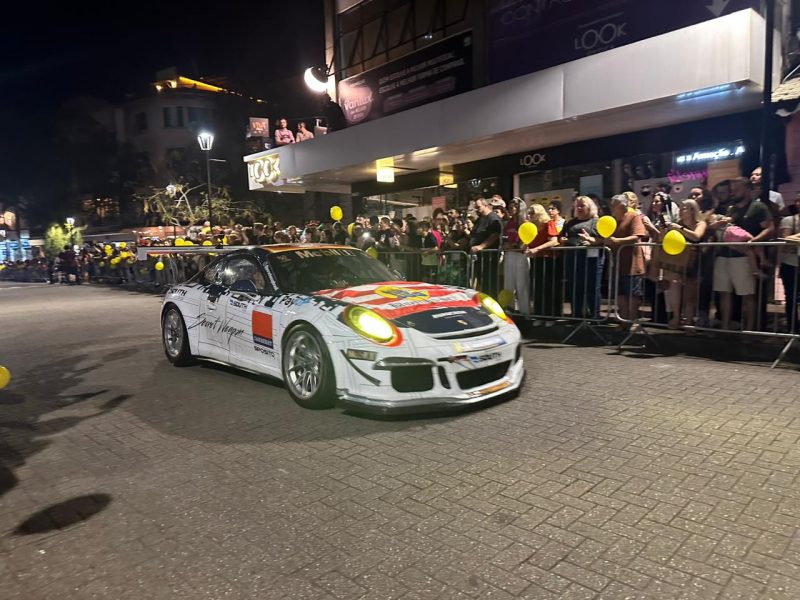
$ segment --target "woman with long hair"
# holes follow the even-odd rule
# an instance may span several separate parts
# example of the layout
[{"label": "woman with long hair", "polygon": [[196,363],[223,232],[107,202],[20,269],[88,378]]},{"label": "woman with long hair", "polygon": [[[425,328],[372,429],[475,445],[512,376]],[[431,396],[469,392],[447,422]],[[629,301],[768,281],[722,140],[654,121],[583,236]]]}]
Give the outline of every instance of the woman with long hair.
[{"label": "woman with long hair", "polygon": [[563,227],[560,240],[562,245],[570,247],[585,247],[585,250],[574,250],[566,252],[566,260],[565,277],[567,285],[568,299],[570,303],[573,317],[583,319],[597,319],[599,315],[603,269],[605,256],[599,248],[591,248],[590,246],[599,245],[600,239],[597,231],[598,215],[598,206],[592,198],[584,195],[576,197],[573,207],[573,216]]},{"label": "woman with long hair", "polygon": [[[679,270],[665,270],[665,277],[670,282],[669,293],[669,300],[671,316],[668,326],[673,329],[679,328],[684,317],[686,325],[692,326],[697,315],[698,299],[698,269],[697,254],[691,245],[684,250],[687,258],[686,265]],[[680,204],[678,221],[667,226],[667,230],[678,230],[690,244],[701,242],[707,230],[707,222],[703,220],[701,211],[697,202],[692,199],[685,199]]]},{"label": "woman with long hair", "polygon": [[[562,302],[561,283],[561,269],[557,268],[554,254],[547,250],[559,245],[558,232],[555,221],[551,219],[543,205],[539,204],[532,204],[527,217],[537,228],[537,235],[527,247],[526,254],[531,260],[533,309],[533,315],[557,317],[561,315]],[[552,325],[552,320],[547,322]]]}]

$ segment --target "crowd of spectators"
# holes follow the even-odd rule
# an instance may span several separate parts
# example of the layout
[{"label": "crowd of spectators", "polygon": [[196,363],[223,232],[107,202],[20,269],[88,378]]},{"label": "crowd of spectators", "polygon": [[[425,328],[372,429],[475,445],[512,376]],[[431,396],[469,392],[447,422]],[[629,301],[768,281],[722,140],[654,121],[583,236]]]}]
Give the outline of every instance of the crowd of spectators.
[{"label": "crowd of spectators", "polygon": [[[787,206],[778,194],[765,203],[758,199],[760,170],[749,179],[740,178],[717,184],[712,190],[694,187],[686,200],[673,201],[668,183],[661,186],[643,210],[641,199],[631,191],[603,200],[589,194],[574,197],[569,215],[563,215],[561,202],[528,205],[520,198],[478,198],[462,209],[435,209],[430,217],[417,220],[413,215],[357,215],[352,223],[311,221],[298,225],[275,222],[212,228],[208,222],[189,227],[184,238],[143,238],[130,243],[88,242],[75,251],[68,247],[51,262],[41,256],[25,262],[4,265],[0,278],[69,283],[112,281],[160,284],[190,277],[208,258],[181,257],[172,259],[166,272],[156,266],[157,258],[136,261],[136,246],[205,245],[253,245],[307,243],[346,244],[371,253],[408,279],[473,287],[497,297],[511,311],[551,324],[559,318],[599,319],[602,301],[628,325],[643,317],[674,329],[716,326],[725,329],[765,330],[768,326],[767,304],[776,300],[783,287],[785,318],[772,320],[772,329],[786,331],[792,324],[800,332],[796,311],[798,292],[798,245],[791,242],[764,247],[751,242],[800,238],[800,196]],[[658,245],[670,231],[679,231],[688,244],[685,252],[669,257]],[[617,225],[613,235],[603,239],[597,225],[603,215],[613,216]],[[521,224],[528,222],[536,224],[536,235],[527,245],[518,237]]]}]

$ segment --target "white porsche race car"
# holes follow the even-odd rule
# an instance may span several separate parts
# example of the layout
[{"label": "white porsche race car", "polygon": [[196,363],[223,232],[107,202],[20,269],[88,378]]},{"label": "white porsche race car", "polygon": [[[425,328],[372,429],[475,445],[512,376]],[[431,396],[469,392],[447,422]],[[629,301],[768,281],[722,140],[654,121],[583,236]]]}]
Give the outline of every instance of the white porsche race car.
[{"label": "white porsche race car", "polygon": [[228,248],[188,281],[170,288],[164,298],[161,317],[165,355],[174,364],[182,367],[201,357],[283,380],[290,395],[302,407],[319,408],[337,405],[378,413],[413,411],[461,406],[516,393],[524,377],[519,331],[493,298],[469,289],[403,281],[378,260],[352,247],[321,245],[276,245],[235,249]]}]

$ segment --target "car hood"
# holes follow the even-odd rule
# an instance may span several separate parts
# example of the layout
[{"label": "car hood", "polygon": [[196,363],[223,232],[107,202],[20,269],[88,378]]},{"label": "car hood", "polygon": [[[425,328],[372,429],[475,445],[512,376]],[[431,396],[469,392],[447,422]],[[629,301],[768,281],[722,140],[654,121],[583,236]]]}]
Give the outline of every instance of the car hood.
[{"label": "car hood", "polygon": [[322,290],[313,295],[340,301],[344,303],[365,306],[393,321],[400,326],[413,328],[426,333],[445,333],[486,327],[493,323],[492,317],[480,307],[474,291],[455,287],[403,281],[393,281],[334,290]]}]

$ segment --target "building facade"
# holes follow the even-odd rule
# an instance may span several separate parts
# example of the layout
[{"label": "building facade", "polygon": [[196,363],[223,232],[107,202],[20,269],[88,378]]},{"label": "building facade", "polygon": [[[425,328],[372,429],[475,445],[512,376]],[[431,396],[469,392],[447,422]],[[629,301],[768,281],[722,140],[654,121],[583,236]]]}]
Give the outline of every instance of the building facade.
[{"label": "building facade", "polygon": [[[657,183],[669,180],[677,197],[701,179],[710,185],[758,165],[766,30],[760,0],[731,0],[725,3],[699,3],[692,0],[597,0],[545,1],[523,0],[371,0],[332,0],[326,4],[326,51],[329,72],[328,91],[342,108],[348,127],[311,141],[246,156],[250,190],[331,191],[354,201],[356,210],[383,213],[393,209],[427,215],[434,206],[463,206],[482,194],[520,195],[532,201],[561,200],[567,207],[576,193],[593,193],[603,197],[629,188],[646,197]],[[778,0],[772,81],[780,83],[789,19],[788,3]]]}]

